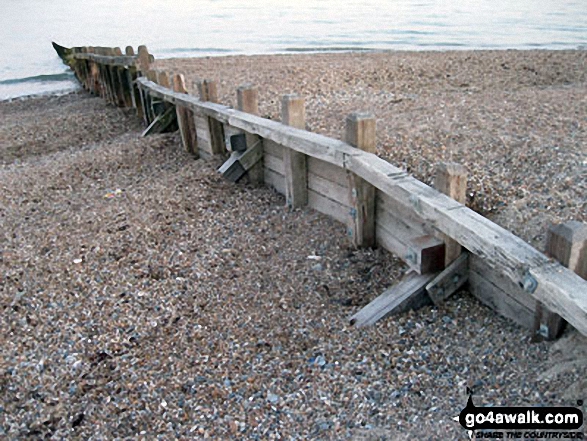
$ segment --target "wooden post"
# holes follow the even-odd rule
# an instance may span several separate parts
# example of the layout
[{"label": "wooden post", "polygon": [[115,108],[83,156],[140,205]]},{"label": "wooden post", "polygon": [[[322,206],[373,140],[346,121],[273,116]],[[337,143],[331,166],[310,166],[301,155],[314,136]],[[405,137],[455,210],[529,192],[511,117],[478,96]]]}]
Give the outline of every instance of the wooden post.
[{"label": "wooden post", "polygon": [[250,85],[243,85],[237,89],[237,104],[238,110],[255,115],[259,115],[258,106],[258,92],[256,88]]},{"label": "wooden post", "polygon": [[[308,182],[307,159],[306,155],[288,148],[283,148],[283,159],[285,175],[286,191],[286,204],[293,209],[302,207],[308,204]],[[296,95],[285,95],[282,99],[282,123],[300,129],[305,129],[305,108],[304,99]]]},{"label": "wooden post", "polygon": [[[118,107],[127,107],[127,97],[125,84],[126,80],[125,68],[121,66],[112,66],[112,70],[114,75],[115,83],[115,91],[117,102]],[[122,56],[122,52],[121,48],[117,47],[114,50],[114,56]],[[131,99],[129,94],[128,99]]]},{"label": "wooden post", "polygon": [[[105,65],[106,74],[107,80],[107,86],[109,101],[113,104],[117,105],[116,82],[114,72],[114,67],[109,65]],[[108,48],[106,52],[106,56],[115,56],[115,48]]]},{"label": "wooden post", "polygon": [[171,89],[169,76],[167,72],[165,71],[159,71],[157,75],[157,81],[159,85],[166,88]]},{"label": "wooden post", "polygon": [[[238,87],[237,92],[237,106],[238,110],[256,115],[259,115],[258,104],[258,92],[256,88],[249,84]],[[248,170],[248,174],[250,182],[255,185],[264,185],[264,169],[263,158],[255,164],[255,165]],[[246,133],[246,137],[247,149],[253,148],[261,139],[256,135]]]},{"label": "wooden post", "polygon": [[205,80],[197,83],[197,87],[200,97],[201,101],[206,101],[214,103],[218,103],[218,86],[216,81],[210,80]]},{"label": "wooden post", "polygon": [[[357,247],[375,247],[375,187],[353,173],[349,173],[349,181],[350,199],[353,205],[351,212],[350,232],[352,236],[353,244]],[[376,149],[376,121],[373,115],[368,113],[351,113],[346,120],[346,132],[345,136],[346,142],[366,152],[375,153]]]},{"label": "wooden post", "polygon": [[138,47],[139,67],[139,69],[142,73],[144,75],[150,70],[150,66],[151,64],[150,59],[150,55],[146,46],[142,45]]},{"label": "wooden post", "polygon": [[[190,153],[198,157],[197,139],[193,112],[187,108],[176,106],[177,118],[183,146]],[[185,83],[185,77],[181,74],[176,74],[173,78],[173,87],[175,92],[186,94],[188,93]]]},{"label": "wooden post", "polygon": [[[435,188],[446,195],[463,204],[467,203],[466,202],[467,174],[467,169],[463,166],[456,163],[439,163],[436,168],[435,184]],[[445,243],[445,266],[450,265],[461,253],[461,246],[459,243],[445,235],[441,238]]]},{"label": "wooden post", "polygon": [[[213,155],[225,155],[226,151],[224,141],[224,129],[222,123],[212,118],[207,118],[209,130],[210,142],[210,148]],[[218,85],[216,81],[210,80],[203,80],[205,81],[198,82],[196,86],[201,100],[215,103],[219,103],[218,94]]]},{"label": "wooden post", "polygon": [[[584,279],[587,279],[587,224],[576,221],[569,221],[563,224],[555,225],[550,226],[547,234],[546,249],[546,254],[555,259]],[[532,341],[551,340],[558,338],[564,329],[566,322],[563,318],[547,309],[542,303],[538,302],[536,307],[533,336]]]}]

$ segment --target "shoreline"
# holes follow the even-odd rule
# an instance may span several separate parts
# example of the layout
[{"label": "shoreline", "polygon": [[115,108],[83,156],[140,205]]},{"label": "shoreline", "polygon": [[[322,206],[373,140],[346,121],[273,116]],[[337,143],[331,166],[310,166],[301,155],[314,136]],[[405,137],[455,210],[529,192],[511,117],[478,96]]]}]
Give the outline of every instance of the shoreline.
[{"label": "shoreline", "polygon": [[[262,57],[312,55],[329,54],[370,54],[403,53],[408,54],[412,53],[419,54],[429,54],[442,53],[449,54],[455,52],[459,53],[466,52],[576,52],[587,51],[587,45],[580,45],[575,48],[464,48],[457,47],[437,49],[430,49],[430,47],[424,47],[420,49],[388,49],[366,48],[340,48],[334,47],[330,49],[299,48],[285,49],[281,51],[252,53],[224,52],[208,55],[197,55],[193,54],[183,57],[179,57],[171,55],[156,60],[174,61],[175,60],[219,58],[240,57]],[[32,78],[43,77],[57,77],[67,75],[65,72],[55,72],[49,74],[45,73],[41,73],[28,77],[20,78],[11,78],[0,81],[0,93],[4,82],[9,81],[9,85],[17,84],[21,82],[26,83]],[[50,91],[46,92],[32,92],[29,94],[14,96],[9,98],[0,98],[0,102],[3,102],[23,98],[49,95],[54,94],[60,94],[60,91],[55,92]],[[73,83],[78,84],[75,78]],[[72,88],[72,92],[76,90]]]}]

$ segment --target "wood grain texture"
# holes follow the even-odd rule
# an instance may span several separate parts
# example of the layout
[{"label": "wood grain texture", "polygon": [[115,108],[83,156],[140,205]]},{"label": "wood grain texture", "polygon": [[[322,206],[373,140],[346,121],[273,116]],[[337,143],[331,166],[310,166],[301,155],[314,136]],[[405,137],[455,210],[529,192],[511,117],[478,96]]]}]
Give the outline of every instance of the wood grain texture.
[{"label": "wood grain texture", "polygon": [[[351,227],[353,244],[357,247],[374,247],[376,242],[375,213],[375,188],[368,181],[353,173],[348,174],[351,204],[353,208],[351,219]],[[353,113],[347,117],[345,137],[347,143],[365,152],[374,153],[376,144],[375,125],[375,118],[371,115],[367,113]]]},{"label": "wood grain texture", "polygon": [[[307,155],[288,148],[285,148],[283,152],[283,160],[286,190],[286,204],[292,208],[299,208],[308,204],[308,176]],[[300,129],[305,129],[305,106],[303,98],[296,95],[285,95],[282,99],[282,120],[283,124]]]}]

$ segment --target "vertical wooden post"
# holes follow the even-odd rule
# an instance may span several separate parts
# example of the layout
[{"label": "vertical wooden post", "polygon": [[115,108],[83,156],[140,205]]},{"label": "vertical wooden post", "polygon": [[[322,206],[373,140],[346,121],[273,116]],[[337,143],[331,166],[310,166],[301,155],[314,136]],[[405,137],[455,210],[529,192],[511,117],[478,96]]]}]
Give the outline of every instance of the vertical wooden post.
[{"label": "vertical wooden post", "polygon": [[[349,173],[349,189],[351,193],[350,198],[353,205],[351,212],[350,232],[352,236],[353,244],[357,247],[375,247],[375,187],[353,173]],[[366,152],[375,153],[376,147],[376,121],[373,115],[368,113],[351,113],[346,120],[346,131],[345,138],[346,142]]]},{"label": "vertical wooden post", "polygon": [[237,106],[238,110],[248,113],[258,115],[258,92],[256,88],[250,85],[242,85],[237,90]]},{"label": "vertical wooden post", "polygon": [[[224,155],[227,153],[225,148],[224,139],[224,131],[223,124],[215,119],[210,117],[204,117],[208,128],[208,133],[201,135],[207,140],[204,142],[209,143],[211,153],[214,155]],[[216,81],[210,80],[205,80],[196,83],[195,85],[198,91],[200,98],[200,100],[215,103],[219,103],[218,94],[218,85]],[[194,115],[194,125],[199,126],[195,121],[196,118],[201,120],[202,117]]]},{"label": "vertical wooden post", "polygon": [[[125,90],[125,83],[126,79],[125,68],[121,66],[112,66],[112,70],[114,78],[116,99],[118,107],[127,107],[127,98]],[[122,56],[122,52],[121,48],[117,47],[114,50],[114,56]]]},{"label": "vertical wooden post", "polygon": [[[283,148],[283,155],[286,189],[286,204],[293,209],[302,207],[306,205],[308,201],[308,183],[307,158],[305,154],[293,150],[289,148]],[[304,99],[296,95],[285,95],[282,99],[282,123],[300,129],[305,129],[305,106]]]},{"label": "vertical wooden post", "polygon": [[138,47],[139,67],[139,69],[144,77],[146,74],[150,69],[151,62],[150,61],[150,55],[146,46],[142,45]]},{"label": "vertical wooden post", "polygon": [[165,71],[159,71],[157,75],[157,83],[163,87],[170,89],[171,88],[170,83],[169,74]]},{"label": "vertical wooden post", "polygon": [[[114,67],[107,64],[105,65],[107,81],[107,86],[109,101],[113,104],[117,105],[117,101],[116,86],[114,72]],[[106,52],[106,56],[115,56],[115,48],[108,48]]]},{"label": "vertical wooden post", "polygon": [[[237,89],[237,106],[238,110],[248,113],[258,115],[258,92],[256,88],[250,85],[243,85]],[[248,170],[248,176],[251,183],[255,185],[264,185],[264,167],[263,158],[255,164],[255,165]],[[247,148],[251,148],[262,140],[256,135],[250,134],[246,134],[246,138]]]},{"label": "vertical wooden post", "polygon": [[[546,254],[555,259],[581,277],[587,280],[587,224],[576,221],[569,221],[565,223],[550,226],[547,234],[546,249]],[[538,302],[536,307],[533,337],[533,341],[550,340],[558,338],[564,329],[566,321],[557,314],[548,310],[542,303]]]},{"label": "vertical wooden post", "polygon": [[[456,163],[439,163],[436,168],[435,184],[435,188],[446,195],[463,204],[466,204],[467,171],[466,167]],[[455,260],[461,253],[462,249],[459,243],[445,235],[442,235],[442,239],[445,243],[445,259],[444,263],[446,267]]]},{"label": "vertical wooden post", "polygon": [[[147,76],[147,73],[150,69],[150,58],[148,50],[145,45],[140,45],[138,48],[138,61],[137,76]],[[138,91],[140,106],[142,109],[143,118],[147,126],[152,120],[150,110],[150,100],[148,94],[141,89],[138,89]]]},{"label": "vertical wooden post", "polygon": [[200,97],[201,101],[206,101],[214,103],[218,103],[218,86],[216,81],[210,80],[205,80],[197,83],[197,87]]},{"label": "vertical wooden post", "polygon": [[[193,112],[186,108],[177,105],[176,110],[179,129],[181,136],[183,145],[186,150],[197,157],[199,156]],[[173,87],[175,92],[186,94],[188,93],[185,83],[185,77],[181,74],[176,74],[173,78]]]}]

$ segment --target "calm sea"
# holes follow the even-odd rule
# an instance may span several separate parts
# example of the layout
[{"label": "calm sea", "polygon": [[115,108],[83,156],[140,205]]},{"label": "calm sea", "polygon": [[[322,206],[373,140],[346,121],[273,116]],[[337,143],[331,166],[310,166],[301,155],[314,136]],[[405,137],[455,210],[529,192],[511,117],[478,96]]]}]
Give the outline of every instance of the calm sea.
[{"label": "calm sea", "polygon": [[51,47],[52,40],[66,46],[120,46],[146,44],[151,52],[158,58],[239,54],[388,49],[397,50],[494,49],[587,49],[587,0],[294,0],[85,0],[63,0],[52,2],[45,0],[0,0],[0,100],[31,94],[71,90],[76,87],[71,74],[60,61]]}]

